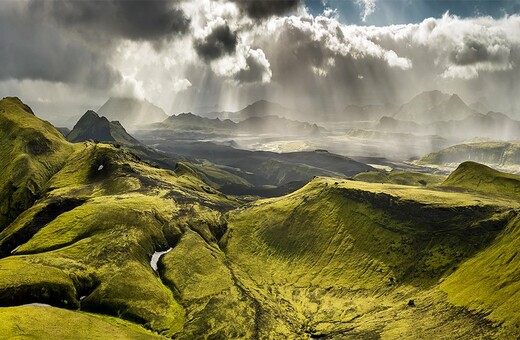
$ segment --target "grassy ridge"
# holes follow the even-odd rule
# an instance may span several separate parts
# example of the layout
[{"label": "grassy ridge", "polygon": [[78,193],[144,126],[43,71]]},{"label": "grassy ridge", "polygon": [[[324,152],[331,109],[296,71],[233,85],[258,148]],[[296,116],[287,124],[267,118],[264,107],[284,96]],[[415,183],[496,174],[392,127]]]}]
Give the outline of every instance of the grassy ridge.
[{"label": "grassy ridge", "polygon": [[445,187],[452,187],[484,192],[488,194],[508,196],[518,197],[520,193],[520,176],[501,172],[481,164],[473,162],[464,162],[453,172],[448,177],[441,185]]},{"label": "grassy ridge", "polygon": [[[174,246],[182,234],[192,226],[180,222],[193,214],[208,221],[206,225],[198,222],[193,227],[210,242],[221,235],[218,224],[219,212],[212,209],[229,209],[237,204],[207,186],[195,176],[188,173],[179,173],[150,167],[125,150],[108,145],[83,143],[66,164],[45,185],[46,192],[37,204],[29,209],[0,234],[0,248],[4,255],[14,254],[0,260],[0,306],[36,302],[48,303],[55,306],[108,314],[139,323],[152,330],[170,336],[183,329],[185,309],[180,305],[171,289],[164,284],[161,278],[150,266],[150,258],[153,252]],[[67,202],[76,199],[74,205],[60,211],[48,207],[61,207],[55,202]]]},{"label": "grassy ridge", "polygon": [[367,172],[363,172],[358,174],[353,177],[354,180],[375,183],[387,183],[411,186],[435,186],[442,183],[447,176],[427,174],[429,173],[412,172],[394,171],[389,172],[373,171],[369,171]]},{"label": "grassy ridge", "polygon": [[[494,238],[507,224],[511,217],[508,202],[465,194],[385,184],[375,184],[322,178],[314,181],[299,191],[282,198],[259,201],[231,217],[228,233],[222,241],[222,245],[236,272],[246,287],[256,287],[250,292],[265,310],[260,319],[262,323],[269,326],[262,330],[262,337],[290,336],[288,334],[367,337],[385,334],[389,336],[426,337],[433,328],[437,335],[449,337],[454,332],[464,337],[482,336],[493,331],[475,317],[449,306],[438,287],[439,280],[452,274],[460,264],[491,244]],[[418,307],[412,316],[406,304],[409,298],[416,298]],[[414,326],[420,319],[423,326],[422,330]],[[270,320],[270,315],[279,315],[278,321]],[[285,301],[279,305],[272,301]]]},{"label": "grassy ridge", "polygon": [[424,164],[436,164],[438,165],[454,163],[458,164],[465,161],[472,161],[487,164],[492,164],[500,166],[516,165],[520,164],[520,143],[516,142],[482,142],[478,143],[473,143],[461,144],[449,147],[438,152],[431,153],[420,159],[419,163]]},{"label": "grassy ridge", "polygon": [[46,181],[63,166],[67,158],[74,151],[74,146],[66,141],[62,134],[49,123],[38,119],[26,105],[17,98],[9,97],[0,100],[0,231],[4,228],[22,212],[34,203]]}]

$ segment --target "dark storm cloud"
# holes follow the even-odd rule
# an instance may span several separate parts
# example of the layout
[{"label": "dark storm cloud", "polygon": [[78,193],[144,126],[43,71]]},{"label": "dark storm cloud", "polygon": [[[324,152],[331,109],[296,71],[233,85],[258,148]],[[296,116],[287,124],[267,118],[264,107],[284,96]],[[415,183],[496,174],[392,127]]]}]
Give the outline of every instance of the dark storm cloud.
[{"label": "dark storm cloud", "polygon": [[289,11],[296,9],[298,4],[302,1],[298,0],[233,0],[241,10],[242,10],[250,17],[254,19],[262,19],[267,18],[271,16],[281,15]]},{"label": "dark storm cloud", "polygon": [[109,64],[112,53],[122,39],[150,42],[156,48],[161,47],[163,43],[188,32],[190,21],[182,10],[177,7],[180,2],[174,1],[117,0],[95,1],[69,1],[65,0],[43,1],[31,0],[27,2],[0,2],[0,49],[2,57],[2,66],[0,70],[0,79],[28,79],[84,85],[88,87],[108,89],[122,80],[122,75]]},{"label": "dark storm cloud", "polygon": [[226,23],[215,27],[205,38],[194,41],[194,47],[198,55],[207,62],[217,59],[227,54],[232,54],[235,52],[238,41],[236,33],[231,31],[230,27]]},{"label": "dark storm cloud", "polygon": [[159,0],[134,0],[78,1],[57,0],[53,1],[32,1],[28,9],[34,13],[53,18],[56,22],[65,27],[75,29],[90,37],[101,34],[105,37],[121,38],[139,41],[149,41],[153,42],[158,40],[169,39],[175,36],[186,33],[189,27],[190,21],[182,10],[175,7],[171,1]]},{"label": "dark storm cloud", "polygon": [[68,39],[59,28],[44,22],[37,21],[22,8],[17,6],[13,3],[1,3],[0,8],[0,53],[2,57],[2,65],[0,69],[0,80],[13,79],[20,79],[41,80],[85,85],[89,87],[105,89],[110,87],[121,79],[121,75],[107,63],[103,54],[91,49],[86,43],[76,39]]}]

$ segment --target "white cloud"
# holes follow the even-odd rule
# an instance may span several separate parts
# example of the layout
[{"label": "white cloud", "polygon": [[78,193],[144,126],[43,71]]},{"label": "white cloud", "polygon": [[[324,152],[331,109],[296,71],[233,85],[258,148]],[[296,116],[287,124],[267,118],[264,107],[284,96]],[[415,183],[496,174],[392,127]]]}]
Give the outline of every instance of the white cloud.
[{"label": "white cloud", "polygon": [[365,22],[370,15],[375,12],[377,0],[356,0],[356,2],[359,6],[363,7],[363,12],[361,16],[362,21]]}]

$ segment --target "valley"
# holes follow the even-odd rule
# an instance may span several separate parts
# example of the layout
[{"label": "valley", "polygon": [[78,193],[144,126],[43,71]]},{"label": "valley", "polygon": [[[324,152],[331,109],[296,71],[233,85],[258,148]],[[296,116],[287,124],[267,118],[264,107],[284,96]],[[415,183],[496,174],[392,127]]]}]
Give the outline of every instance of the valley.
[{"label": "valley", "polygon": [[[110,121],[89,110],[66,137],[36,115],[17,98],[4,98],[0,103],[2,132],[18,138],[2,137],[4,179],[0,187],[5,198],[0,217],[0,333],[15,337],[24,334],[88,338],[103,334],[119,339],[172,338],[373,338],[474,337],[507,338],[519,336],[520,317],[514,291],[518,292],[516,250],[518,246],[520,176],[498,172],[479,163],[463,162],[452,172],[431,173],[431,168],[404,162],[401,169],[381,170],[363,162],[369,160],[386,165],[394,163],[384,158],[351,158],[322,150],[283,153],[243,150],[227,144],[195,140],[140,139],[132,137],[120,123]],[[430,155],[420,161],[434,163],[438,156]]]}]

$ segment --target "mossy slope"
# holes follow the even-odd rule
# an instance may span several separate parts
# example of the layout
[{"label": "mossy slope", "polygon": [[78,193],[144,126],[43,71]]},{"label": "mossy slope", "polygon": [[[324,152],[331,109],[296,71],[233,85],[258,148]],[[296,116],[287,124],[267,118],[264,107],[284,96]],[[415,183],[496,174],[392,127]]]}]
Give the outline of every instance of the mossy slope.
[{"label": "mossy slope", "polygon": [[[185,309],[151,266],[150,259],[154,252],[175,246],[181,235],[193,226],[180,222],[197,216],[207,223],[198,222],[192,227],[205,237],[205,242],[215,242],[223,233],[220,223],[220,212],[234,207],[237,203],[208,187],[195,176],[188,173],[180,174],[170,171],[151,167],[127,151],[103,144],[83,143],[68,161],[46,184],[45,193],[38,202],[0,233],[0,249],[4,256],[11,255],[0,260],[0,304],[4,306],[36,302],[46,303],[56,306],[108,314],[139,323],[159,333],[170,336],[183,329]],[[56,202],[76,200],[73,205],[61,210]]]},{"label": "mossy slope", "polygon": [[484,192],[495,195],[506,195],[518,197],[520,194],[520,176],[501,172],[481,164],[473,162],[464,162],[453,172],[448,177],[442,184],[442,186],[447,187],[460,188]]},{"label": "mossy slope", "polygon": [[[127,150],[110,145],[93,143],[69,144],[54,130],[38,120],[60,151],[46,158],[55,161],[38,183],[38,202],[31,204],[0,233],[0,334],[13,338],[25,336],[70,338],[76,330],[76,337],[144,338],[155,336],[138,324],[161,336],[189,339],[206,338],[440,338],[519,337],[517,243],[520,224],[516,191],[518,178],[472,163],[464,164],[440,186],[419,187],[324,178],[317,178],[290,195],[241,206],[241,202],[220,193],[206,182],[218,185],[199,168],[180,163],[174,172],[151,166]],[[36,118],[16,100],[13,105],[28,119],[17,119],[15,128]],[[2,138],[7,155],[27,145]],[[155,269],[150,262],[158,252],[166,250]],[[14,306],[37,302],[49,304],[55,307]],[[36,170],[44,167],[33,154]],[[407,175],[403,179],[415,182],[418,175]]]},{"label": "mossy slope", "polygon": [[[395,337],[418,338],[431,336],[444,337],[457,336],[467,338],[490,335],[497,332],[482,319],[450,305],[438,287],[440,281],[449,276],[465,261],[488,247],[514,216],[508,201],[467,194],[385,184],[374,184],[321,178],[313,181],[301,190],[285,197],[257,202],[231,217],[228,232],[220,243],[231,263],[231,268],[261,307],[257,322],[265,326],[261,331],[261,337],[321,336],[362,338],[367,337]],[[415,299],[416,308],[406,306],[409,299]]]},{"label": "mossy slope", "polygon": [[0,100],[0,231],[4,228],[22,212],[31,206],[40,194],[41,188],[51,176],[59,170],[74,149],[73,145],[68,143],[60,132],[49,123],[37,118],[29,107],[21,102],[18,98],[8,97]]},{"label": "mossy slope", "polygon": [[375,183],[388,183],[411,186],[434,186],[440,184],[445,180],[446,176],[429,174],[427,173],[398,171],[385,172],[379,171],[369,171],[367,172],[363,172],[358,174],[353,177],[354,180]]}]

